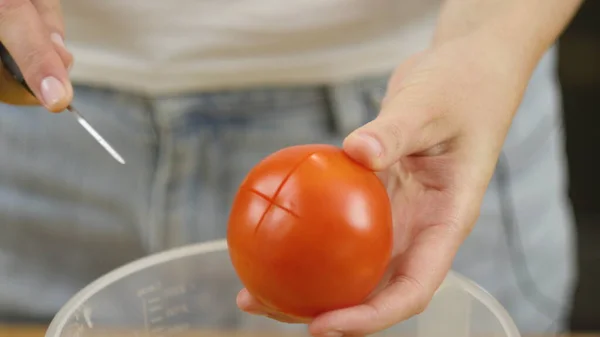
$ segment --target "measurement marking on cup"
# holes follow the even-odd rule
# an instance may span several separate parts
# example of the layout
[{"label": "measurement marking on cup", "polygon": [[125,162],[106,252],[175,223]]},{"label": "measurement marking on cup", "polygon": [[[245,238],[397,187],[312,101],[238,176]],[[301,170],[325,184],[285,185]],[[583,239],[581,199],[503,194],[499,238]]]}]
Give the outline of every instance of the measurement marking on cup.
[{"label": "measurement marking on cup", "polygon": [[148,308],[148,312],[153,313],[159,311],[163,309],[162,305],[153,305]]},{"label": "measurement marking on cup", "polygon": [[146,303],[142,300],[142,309],[144,324],[145,330],[148,337],[150,336],[148,321],[147,311],[146,307]]},{"label": "measurement marking on cup", "polygon": [[153,298],[149,299],[145,302],[148,304],[152,304],[150,305],[157,303],[161,301],[162,300],[158,297]]},{"label": "measurement marking on cup", "polygon": [[180,286],[176,286],[167,288],[164,289],[163,294],[166,297],[175,297],[173,296],[183,295],[187,292],[185,286],[183,285],[178,285]]},{"label": "measurement marking on cup", "polygon": [[[141,300],[144,324],[146,335],[148,337],[152,336],[150,330],[152,322],[149,316],[149,310],[148,306],[150,305],[154,306],[154,304],[160,302],[160,297],[154,294],[162,288],[162,284],[159,282],[149,286],[138,289],[137,295]],[[163,306],[157,305],[161,308]]]},{"label": "measurement marking on cup", "polygon": [[148,294],[156,291],[161,289],[162,288],[162,284],[159,282],[158,282],[154,284],[146,287],[140,288],[137,293],[138,298],[139,297],[143,297]]},{"label": "measurement marking on cup", "polygon": [[185,284],[181,284],[172,286],[164,286],[160,283],[156,283],[139,289],[137,294],[142,302],[143,315],[146,337],[174,337],[174,335],[184,332],[190,329],[190,324],[180,324],[177,316],[189,314],[188,300],[185,295],[187,294],[188,288]]},{"label": "measurement marking on cup", "polygon": [[180,314],[185,313],[189,313],[189,310],[186,304],[182,304],[177,306],[169,308],[165,310],[165,315],[168,317],[174,317]]}]

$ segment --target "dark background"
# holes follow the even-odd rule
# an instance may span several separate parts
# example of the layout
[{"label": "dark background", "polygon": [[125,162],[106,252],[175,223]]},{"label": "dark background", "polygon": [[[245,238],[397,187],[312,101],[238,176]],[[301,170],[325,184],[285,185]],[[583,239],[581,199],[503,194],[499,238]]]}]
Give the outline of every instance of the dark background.
[{"label": "dark background", "polygon": [[570,176],[570,196],[574,207],[578,230],[580,279],[574,302],[574,308],[571,319],[571,329],[577,331],[600,331],[600,193],[600,106],[600,0],[588,0],[560,40],[560,75],[563,92],[566,137]]}]

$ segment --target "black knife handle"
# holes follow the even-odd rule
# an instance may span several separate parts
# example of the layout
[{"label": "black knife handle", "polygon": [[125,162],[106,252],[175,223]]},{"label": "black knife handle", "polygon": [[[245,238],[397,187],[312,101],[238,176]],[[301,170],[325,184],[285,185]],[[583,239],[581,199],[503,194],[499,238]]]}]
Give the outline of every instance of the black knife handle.
[{"label": "black knife handle", "polygon": [[15,80],[19,83],[28,91],[34,96],[35,95],[24,79],[23,75],[16,63],[4,45],[0,41],[0,60],[4,67]]}]

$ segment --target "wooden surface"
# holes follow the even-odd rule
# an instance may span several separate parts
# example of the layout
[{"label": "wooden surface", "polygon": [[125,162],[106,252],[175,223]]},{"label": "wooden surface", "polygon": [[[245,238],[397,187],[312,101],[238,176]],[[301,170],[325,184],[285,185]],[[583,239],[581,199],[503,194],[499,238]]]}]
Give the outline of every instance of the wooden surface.
[{"label": "wooden surface", "polygon": [[47,326],[0,326],[0,337],[44,337]]}]

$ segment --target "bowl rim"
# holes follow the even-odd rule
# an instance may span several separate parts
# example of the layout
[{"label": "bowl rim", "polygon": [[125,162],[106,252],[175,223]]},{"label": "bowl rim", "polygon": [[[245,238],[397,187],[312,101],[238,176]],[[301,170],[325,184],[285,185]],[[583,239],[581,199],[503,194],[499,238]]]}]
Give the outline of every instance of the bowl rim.
[{"label": "bowl rim", "polygon": [[[79,291],[64,304],[52,320],[46,331],[45,337],[60,337],[69,319],[82,307],[84,303],[109,285],[128,276],[148,268],[177,259],[203,254],[227,251],[228,247],[226,239],[220,239],[182,246],[149,255],[123,265],[103,275]],[[472,280],[456,272],[451,270],[438,290],[453,284],[458,285],[481,303],[497,317],[507,337],[519,337],[520,333],[513,320],[503,306],[488,292]]]}]

